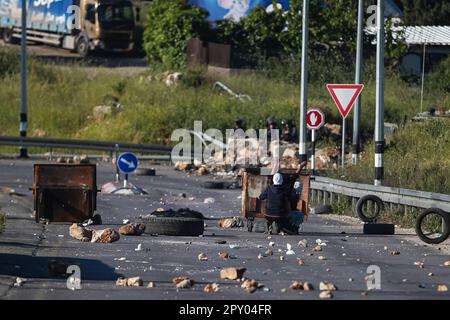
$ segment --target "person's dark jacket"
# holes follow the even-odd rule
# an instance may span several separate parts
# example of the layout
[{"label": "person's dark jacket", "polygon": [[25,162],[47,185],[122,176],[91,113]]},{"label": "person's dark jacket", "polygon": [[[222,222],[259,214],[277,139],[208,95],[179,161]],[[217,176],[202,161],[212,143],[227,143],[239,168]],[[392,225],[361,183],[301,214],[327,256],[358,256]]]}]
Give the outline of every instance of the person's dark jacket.
[{"label": "person's dark jacket", "polygon": [[278,218],[286,217],[288,214],[288,205],[290,198],[290,196],[286,189],[281,185],[270,185],[259,197],[260,200],[266,200],[266,210],[265,215],[269,217]]}]

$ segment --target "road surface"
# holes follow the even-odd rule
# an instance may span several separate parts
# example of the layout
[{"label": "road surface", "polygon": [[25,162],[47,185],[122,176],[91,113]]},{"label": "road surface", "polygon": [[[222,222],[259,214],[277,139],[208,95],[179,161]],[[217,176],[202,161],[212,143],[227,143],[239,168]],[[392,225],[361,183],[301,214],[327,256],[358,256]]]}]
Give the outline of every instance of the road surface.
[{"label": "road surface", "polygon": [[[297,236],[270,236],[259,233],[250,233],[243,229],[219,229],[214,221],[206,221],[207,227],[203,237],[136,236],[121,236],[120,241],[110,244],[84,243],[69,237],[69,224],[56,223],[45,225],[35,223],[32,214],[32,197],[28,187],[32,186],[32,161],[0,160],[0,186],[8,186],[27,196],[21,197],[0,193],[0,210],[7,213],[7,226],[0,238],[0,299],[259,299],[319,299],[319,282],[328,280],[337,286],[333,299],[450,299],[450,292],[437,292],[437,284],[450,285],[450,267],[444,267],[443,263],[449,259],[448,242],[439,246],[423,245],[411,231],[403,231],[394,236],[368,236],[362,234],[362,225],[354,219],[335,216],[312,216],[304,226],[303,233]],[[206,217],[215,217],[240,215],[240,190],[214,190],[201,188],[201,182],[212,178],[191,176],[175,171],[170,166],[156,166],[157,176],[132,177],[130,181],[150,192],[145,196],[98,195],[98,213],[102,216],[104,227],[120,228],[125,218],[136,222],[138,217],[161,207],[170,208],[188,207],[201,211]],[[53,278],[48,275],[48,263],[51,259],[81,265],[82,290],[67,290],[65,278]],[[251,293],[246,292],[237,281],[219,279],[219,269],[225,267],[247,267],[245,276],[264,284],[264,288]],[[381,289],[367,292],[366,271],[371,264],[381,268]],[[98,186],[114,179],[112,164],[101,163],[98,167]],[[144,281],[144,287],[118,287],[114,284],[119,276],[131,277],[140,276]],[[191,288],[177,290],[171,281],[174,276],[188,276],[197,283]],[[288,288],[293,280],[310,282],[316,288],[312,291],[297,291]],[[220,291],[216,293],[204,293],[204,285],[213,282],[219,283]],[[322,252],[314,252],[313,248],[317,238],[327,242]],[[224,261],[219,259],[218,253],[225,251],[236,258]],[[258,259],[258,254],[263,253],[270,248],[275,255]],[[21,286],[13,286],[17,276],[27,279]],[[292,245],[295,255],[286,255],[287,243]],[[204,204],[203,200],[208,197],[216,198],[214,204]],[[198,261],[199,253],[207,254],[209,261]],[[307,239],[308,247],[298,246],[298,241]],[[155,288],[146,288],[148,282],[154,282]],[[298,258],[304,259],[304,265],[298,265]],[[186,199],[178,195],[183,191],[187,194]],[[140,243],[143,251],[134,251]],[[327,260],[319,260],[317,256],[325,256]],[[414,262],[423,262],[422,269]],[[218,240],[225,240],[226,244],[218,244]],[[392,251],[398,251],[400,255],[391,255]],[[196,199],[189,202],[191,196]]]}]

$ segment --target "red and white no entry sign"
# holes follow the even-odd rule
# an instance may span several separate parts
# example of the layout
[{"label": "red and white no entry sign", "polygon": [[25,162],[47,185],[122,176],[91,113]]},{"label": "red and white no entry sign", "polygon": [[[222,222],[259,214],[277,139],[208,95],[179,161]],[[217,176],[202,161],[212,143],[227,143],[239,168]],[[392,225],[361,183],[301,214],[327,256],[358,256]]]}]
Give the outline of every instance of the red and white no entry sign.
[{"label": "red and white no entry sign", "polygon": [[308,128],[312,130],[312,129],[316,130],[320,128],[324,125],[325,121],[325,117],[323,113],[318,109],[309,109],[306,116]]},{"label": "red and white no entry sign", "polygon": [[365,85],[361,84],[328,84],[327,87],[343,118],[347,117],[353,105],[363,89]]}]

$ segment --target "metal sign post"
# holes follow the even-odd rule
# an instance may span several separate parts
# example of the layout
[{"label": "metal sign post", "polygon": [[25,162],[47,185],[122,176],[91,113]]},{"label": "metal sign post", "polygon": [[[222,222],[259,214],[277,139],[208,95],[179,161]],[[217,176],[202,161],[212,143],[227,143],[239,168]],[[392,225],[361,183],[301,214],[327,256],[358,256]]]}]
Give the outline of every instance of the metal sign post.
[{"label": "metal sign post", "polygon": [[[27,2],[29,1],[22,0],[21,25],[21,103],[20,126],[20,137],[27,137],[27,61],[26,42],[27,37],[26,33],[27,27]],[[28,149],[24,146],[20,146],[20,158],[28,158]]]},{"label": "metal sign post", "polygon": [[384,30],[384,0],[378,0],[377,5],[377,45],[376,60],[377,58],[376,67],[376,112],[375,135],[375,178],[374,182],[375,186],[380,186],[384,178],[384,100],[384,47],[385,43]]},{"label": "metal sign post", "polygon": [[341,167],[344,168],[345,164],[345,143],[346,125],[346,119],[344,116],[342,119],[342,136],[341,153]]},{"label": "metal sign post", "polygon": [[309,109],[306,116],[306,120],[308,129],[312,130],[311,135],[311,146],[312,150],[311,159],[311,167],[313,175],[315,174],[315,148],[316,134],[316,130],[320,129],[324,124],[325,122],[325,117],[323,113],[323,112],[318,109]]},{"label": "metal sign post", "polygon": [[[362,71],[363,49],[363,39],[364,25],[363,27],[364,19],[364,0],[358,0],[358,19],[357,42],[356,65],[355,80],[355,84],[362,84]],[[352,160],[355,165],[359,158],[361,146],[360,137],[360,119],[361,101],[361,97],[358,97],[355,104],[353,122],[353,137],[352,156]]]},{"label": "metal sign post", "polygon": [[309,12],[309,0],[303,0],[303,8],[302,13],[303,17],[302,32],[302,51],[301,55],[302,59],[301,64],[301,81],[300,104],[300,115],[299,138],[299,153],[300,161],[302,162],[307,160],[306,145],[306,129],[307,131],[306,121],[308,80],[308,44]]},{"label": "metal sign post", "polygon": [[138,160],[136,156],[132,153],[128,152],[124,153],[119,156],[116,164],[119,170],[125,174],[124,185],[123,183],[124,188],[128,188],[128,174],[133,172],[137,169],[138,165]]}]

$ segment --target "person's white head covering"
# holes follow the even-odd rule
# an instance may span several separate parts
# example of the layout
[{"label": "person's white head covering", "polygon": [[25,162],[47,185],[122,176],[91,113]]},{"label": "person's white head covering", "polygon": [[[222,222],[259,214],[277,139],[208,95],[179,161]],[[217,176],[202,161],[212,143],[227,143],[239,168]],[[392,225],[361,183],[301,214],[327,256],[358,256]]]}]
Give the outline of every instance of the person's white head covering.
[{"label": "person's white head covering", "polygon": [[273,181],[274,185],[282,185],[283,181],[283,178],[281,174],[280,173],[276,173],[273,177]]}]

